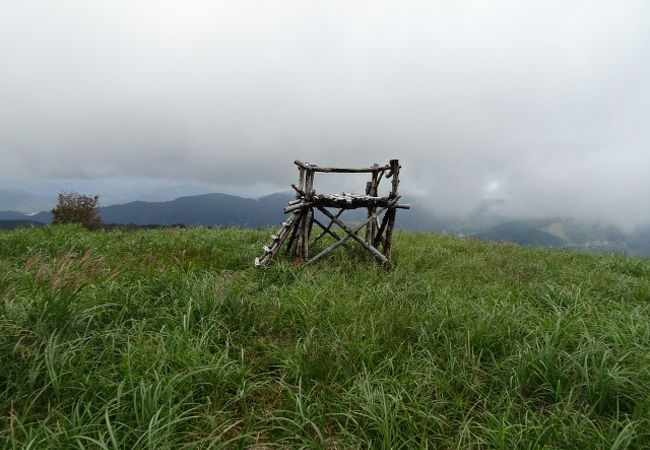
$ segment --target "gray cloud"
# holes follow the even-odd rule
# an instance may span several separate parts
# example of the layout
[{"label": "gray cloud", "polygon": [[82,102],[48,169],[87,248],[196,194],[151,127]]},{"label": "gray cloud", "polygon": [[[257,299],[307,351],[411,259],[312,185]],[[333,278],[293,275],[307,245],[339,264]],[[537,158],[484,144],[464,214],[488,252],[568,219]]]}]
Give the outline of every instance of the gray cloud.
[{"label": "gray cloud", "polygon": [[650,5],[644,1],[415,1],[411,2],[199,1],[41,1],[0,2],[0,177],[18,177],[24,180],[63,178],[105,179],[131,177],[237,185],[287,186],[296,174],[291,162],[296,158],[323,164],[364,165],[398,156],[404,163],[404,191],[429,197],[432,209],[442,213],[467,213],[487,198],[501,197],[499,212],[516,215],[569,215],[610,220],[626,224],[650,221],[650,209],[645,206],[650,180],[645,173],[650,165]]}]

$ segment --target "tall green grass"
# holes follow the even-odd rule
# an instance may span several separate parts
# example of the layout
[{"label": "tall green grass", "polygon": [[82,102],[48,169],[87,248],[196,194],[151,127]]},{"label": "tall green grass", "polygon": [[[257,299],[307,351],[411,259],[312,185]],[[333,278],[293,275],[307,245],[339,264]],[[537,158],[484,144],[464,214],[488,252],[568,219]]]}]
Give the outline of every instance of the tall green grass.
[{"label": "tall green grass", "polygon": [[400,232],[396,235],[392,267],[382,267],[358,249],[342,249],[321,263],[302,267],[282,258],[268,270],[254,270],[251,261],[267,238],[268,230],[208,229],[90,232],[71,225],[0,232],[0,448],[380,448],[640,448],[650,446],[650,260],[497,244],[433,234]]}]

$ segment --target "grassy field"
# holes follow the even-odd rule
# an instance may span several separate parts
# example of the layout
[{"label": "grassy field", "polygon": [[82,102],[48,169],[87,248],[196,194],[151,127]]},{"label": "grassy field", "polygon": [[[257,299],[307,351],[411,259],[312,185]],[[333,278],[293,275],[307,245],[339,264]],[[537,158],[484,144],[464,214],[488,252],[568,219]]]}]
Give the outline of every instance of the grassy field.
[{"label": "grassy field", "polygon": [[251,262],[267,239],[268,230],[206,229],[88,232],[72,225],[0,232],[0,447],[5,448],[338,448],[650,448],[650,260],[561,250],[545,250],[423,233],[396,233],[393,268],[383,269],[358,249],[342,250],[314,266],[298,267],[283,259],[267,270],[254,270]]}]

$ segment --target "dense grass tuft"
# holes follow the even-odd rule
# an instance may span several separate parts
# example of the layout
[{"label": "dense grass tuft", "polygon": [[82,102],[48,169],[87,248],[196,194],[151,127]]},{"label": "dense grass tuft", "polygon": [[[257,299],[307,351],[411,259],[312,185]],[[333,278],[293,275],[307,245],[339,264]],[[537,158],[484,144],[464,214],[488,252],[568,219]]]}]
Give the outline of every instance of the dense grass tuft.
[{"label": "dense grass tuft", "polygon": [[53,226],[0,233],[0,448],[235,448],[239,447],[396,448],[430,447],[637,448],[650,446],[650,259],[559,250],[545,250],[423,233],[397,233],[392,267],[382,268],[358,249],[344,249],[316,265],[299,267],[282,258],[268,270],[254,270],[252,263],[269,230],[207,229],[89,232],[75,226]]}]

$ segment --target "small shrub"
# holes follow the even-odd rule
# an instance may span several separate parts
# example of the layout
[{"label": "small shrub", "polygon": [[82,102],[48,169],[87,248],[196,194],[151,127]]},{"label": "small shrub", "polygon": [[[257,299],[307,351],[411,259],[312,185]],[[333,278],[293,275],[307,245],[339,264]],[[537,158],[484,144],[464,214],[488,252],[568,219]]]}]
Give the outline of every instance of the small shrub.
[{"label": "small shrub", "polygon": [[90,230],[99,229],[102,225],[102,221],[98,214],[98,204],[99,196],[90,197],[73,192],[61,193],[58,196],[58,204],[50,211],[53,215],[52,224],[78,223]]}]

